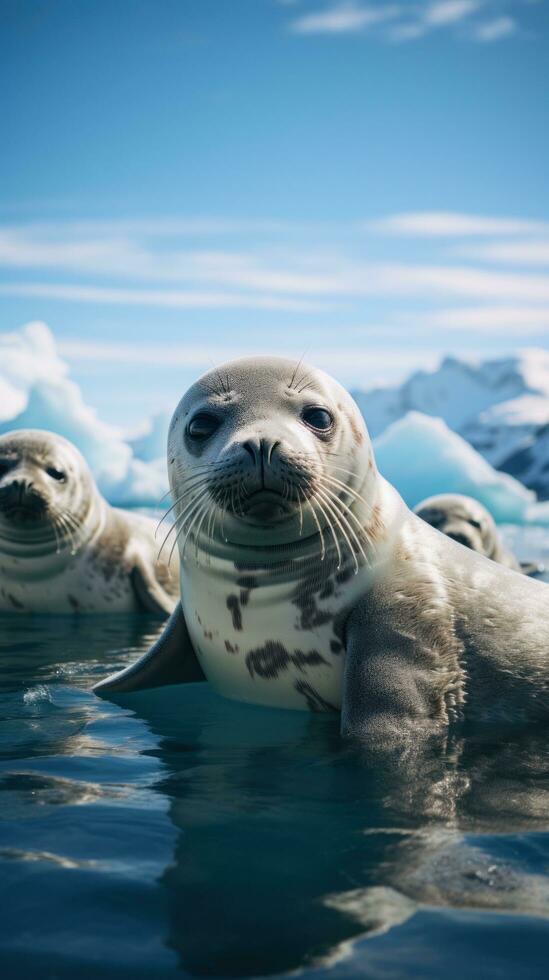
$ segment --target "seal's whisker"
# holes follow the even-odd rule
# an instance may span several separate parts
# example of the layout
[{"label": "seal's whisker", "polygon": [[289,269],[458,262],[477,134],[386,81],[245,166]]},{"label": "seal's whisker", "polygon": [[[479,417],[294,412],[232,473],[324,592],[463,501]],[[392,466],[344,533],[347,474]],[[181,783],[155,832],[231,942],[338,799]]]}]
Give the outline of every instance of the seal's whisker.
[{"label": "seal's whisker", "polygon": [[198,520],[200,520],[205,509],[207,510],[209,506],[209,501],[205,502],[201,499],[195,513],[193,513],[189,526],[186,533],[180,553],[181,562],[184,560],[186,548],[188,542],[193,528]]},{"label": "seal's whisker", "polygon": [[331,475],[324,475],[321,479],[328,481],[353,497],[365,505],[371,512],[374,508],[372,503],[366,500],[363,496],[343,482]]},{"label": "seal's whisker", "polygon": [[301,495],[298,488],[297,492],[298,492],[299,515],[300,520],[299,533],[300,538],[303,532],[303,510],[301,500]]},{"label": "seal's whisker", "polygon": [[[333,497],[338,500],[339,504],[344,507],[349,516],[354,522],[358,528],[360,533],[364,538],[367,544],[371,549],[375,549],[375,542],[367,527],[362,524],[354,513],[349,505],[344,502],[336,492]],[[327,479],[324,485],[326,489],[329,484]],[[372,511],[373,510],[373,506],[369,505]]]},{"label": "seal's whisker", "polygon": [[[214,540],[215,525],[216,523],[218,512],[218,506],[214,498],[212,501],[212,505],[210,509],[210,515],[208,519],[207,530],[207,534],[210,541]],[[211,565],[211,554],[209,557],[209,562]]]},{"label": "seal's whisker", "polygon": [[[163,550],[170,536],[179,526],[183,527],[188,516],[189,511],[193,509],[202,487],[199,487],[192,498],[176,518],[167,533],[163,541],[157,556],[157,562],[159,561]],[[168,564],[170,564],[173,553],[173,546],[172,548]],[[176,535],[174,545],[177,540],[177,533]]]},{"label": "seal's whisker", "polygon": [[338,558],[338,563],[337,568],[340,569],[342,558],[341,551],[337,535],[334,528],[331,520],[318,498],[316,496],[316,502],[324,518],[332,536]]},{"label": "seal's whisker", "polygon": [[354,559],[355,567],[355,573],[357,573],[359,569],[358,561],[357,560],[355,550],[352,545],[349,537],[345,529],[345,525],[341,519],[341,514],[339,514],[333,503],[325,490],[317,488],[317,495],[320,495],[325,505],[329,510],[341,532],[350,553]]},{"label": "seal's whisker", "polygon": [[211,506],[210,500],[207,500],[204,507],[200,521],[199,521],[197,529],[195,533],[195,557],[198,563],[199,555],[199,550],[198,546],[199,542],[200,534],[202,527],[206,518],[209,513]]},{"label": "seal's whisker", "polygon": [[52,512],[51,518],[51,522],[56,544],[56,554],[59,554],[61,549],[60,546],[60,542],[58,530],[59,525],[58,524],[58,519],[56,514]]},{"label": "seal's whisker", "polygon": [[59,521],[59,526],[64,529],[64,533],[69,539],[71,554],[76,554],[77,548],[76,530],[80,528],[80,524],[76,523],[76,519],[67,511],[62,511],[57,510],[49,513],[55,513]]},{"label": "seal's whisker", "polygon": [[292,376],[288,385],[288,389],[292,389],[294,385],[295,380],[300,367],[304,359],[306,354],[306,350],[305,350],[296,364]]},{"label": "seal's whisker", "polygon": [[224,541],[228,540],[225,535],[225,516],[228,498],[228,490],[224,489],[221,502],[221,535]]},{"label": "seal's whisker", "polygon": [[364,529],[349,507],[335,494],[326,486],[325,491],[330,497],[334,506],[338,511],[347,528],[348,532],[355,540],[359,550],[366,562],[368,559],[364,547],[359,537],[354,529],[349,522],[349,517],[353,518],[360,532],[368,542],[368,537]]},{"label": "seal's whisker", "polygon": [[[202,478],[206,483],[205,476],[212,468],[207,466],[203,466],[200,468],[203,472],[193,473],[188,477],[183,479],[182,486],[189,484],[194,481],[192,486],[187,486],[183,493],[178,497],[166,511],[158,522],[155,534],[155,538],[160,527],[164,521],[174,509]],[[167,492],[171,494],[171,490]]]}]

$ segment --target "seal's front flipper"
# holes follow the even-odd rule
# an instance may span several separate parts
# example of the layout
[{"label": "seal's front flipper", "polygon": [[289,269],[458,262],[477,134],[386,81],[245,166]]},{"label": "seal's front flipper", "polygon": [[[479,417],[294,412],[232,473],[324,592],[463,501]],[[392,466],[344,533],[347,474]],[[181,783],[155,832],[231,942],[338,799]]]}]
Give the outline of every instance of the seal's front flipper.
[{"label": "seal's front flipper", "polygon": [[[171,578],[168,569],[162,565],[154,566],[151,561],[145,560],[142,556],[138,556],[135,561],[135,565],[130,574],[132,587],[138,604],[143,610],[164,618],[170,615],[175,608],[179,593],[179,583],[176,576]],[[173,588],[173,595],[167,590]]]},{"label": "seal's front flipper", "polygon": [[205,676],[199,663],[191,643],[180,602],[178,602],[161,635],[148,652],[143,655],[136,663],[102,681],[94,687],[94,693],[103,696],[174,684],[206,680]]},{"label": "seal's front flipper", "polygon": [[438,676],[432,668],[433,652],[425,645],[388,624],[379,621],[381,617],[372,617],[369,603],[359,603],[352,612],[346,626],[345,649],[341,718],[341,732],[343,736],[356,737],[376,748],[389,748],[412,734],[416,738],[421,734],[426,736],[440,729],[437,707],[441,699],[437,686]]}]

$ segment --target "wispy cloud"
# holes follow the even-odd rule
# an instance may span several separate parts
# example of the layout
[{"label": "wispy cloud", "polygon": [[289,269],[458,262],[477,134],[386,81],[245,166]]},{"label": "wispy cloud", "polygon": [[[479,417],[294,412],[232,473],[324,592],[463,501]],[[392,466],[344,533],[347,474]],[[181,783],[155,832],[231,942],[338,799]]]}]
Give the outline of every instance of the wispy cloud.
[{"label": "wispy cloud", "polygon": [[511,36],[518,32],[518,25],[515,19],[509,16],[502,16],[480,24],[476,25],[472,32],[473,39],[479,42],[490,43],[498,41]]},{"label": "wispy cloud", "polygon": [[467,308],[453,308],[433,311],[422,315],[422,325],[449,330],[469,330],[495,334],[506,333],[515,334],[523,332],[530,335],[546,333],[549,329],[549,307],[513,306],[504,306],[498,305]]},{"label": "wispy cloud", "polygon": [[[310,231],[300,239],[275,237],[251,246],[250,236],[244,232],[241,240],[220,242],[216,223],[203,248],[190,248],[183,232],[181,240],[169,233],[156,239],[155,234],[163,225],[160,219],[154,231],[139,222],[80,222],[76,224],[0,226],[0,268],[18,271],[18,281],[0,283],[0,297],[30,297],[76,304],[182,310],[254,310],[307,315],[337,311],[363,316],[371,307],[381,326],[406,322],[408,312],[422,306],[426,308],[426,325],[468,330],[477,321],[480,329],[491,330],[500,321],[503,329],[540,331],[549,294],[549,223],[448,212],[405,212],[366,223],[339,227],[339,237],[332,228],[324,237]],[[483,313],[458,310],[435,321],[428,320],[434,302],[484,304]],[[424,239],[420,246],[427,260],[417,262],[419,243],[413,239]],[[447,239],[443,262],[438,242]],[[499,309],[513,309],[498,321]],[[385,304],[385,315],[379,319],[378,307]],[[429,254],[429,240],[438,244]],[[237,247],[246,241],[246,250]]]},{"label": "wispy cloud", "polygon": [[481,3],[476,0],[439,0],[439,2],[430,3],[425,10],[423,17],[424,22],[428,25],[434,27],[444,26],[457,23],[475,12],[481,7]]},{"label": "wispy cloud", "polygon": [[457,255],[478,261],[523,266],[549,266],[549,239],[543,239],[536,240],[500,241],[471,245],[461,246],[455,250]]},{"label": "wispy cloud", "polygon": [[[0,285],[0,296],[30,296],[84,303],[145,306],[184,309],[215,308],[254,309],[305,312],[334,309],[334,305],[326,303],[324,299],[377,296],[430,298],[437,295],[494,300],[549,302],[549,276],[491,272],[470,267],[402,264],[360,263],[341,264],[331,277],[317,278],[314,286],[305,280],[300,283],[299,293],[313,297],[305,300],[286,295],[229,293],[147,289],[130,289],[58,283],[9,283]],[[295,279],[290,277],[286,283],[281,275],[279,284],[286,293],[297,292]]]},{"label": "wispy cloud", "polygon": [[411,41],[442,30],[454,31],[474,42],[495,42],[516,34],[519,29],[518,21],[501,9],[511,4],[519,12],[523,0],[436,0],[399,3],[379,3],[375,5],[352,0],[340,0],[299,15],[289,22],[288,27],[292,33],[300,35],[349,35],[369,32],[387,41]]},{"label": "wispy cloud", "polygon": [[241,309],[294,312],[308,312],[331,309],[324,303],[281,297],[245,295],[230,293],[207,293],[157,290],[127,289],[68,284],[36,283],[10,283],[0,285],[0,295],[7,296],[33,297],[99,305],[118,305],[181,309]]},{"label": "wispy cloud", "polygon": [[[179,367],[196,370],[202,370],[211,367],[212,345],[183,344],[179,343],[155,344],[110,343],[74,340],[60,340],[57,346],[63,357],[74,363],[102,364],[149,365],[159,368]],[[396,374],[404,376],[411,370],[421,367],[426,368],[435,367],[441,357],[435,349],[405,350],[398,347],[377,348],[374,364],[362,337],[358,343],[330,345],[318,340],[314,345],[314,363],[331,373],[356,378],[362,366],[363,376],[370,383],[381,383]],[[287,356],[299,356],[292,340],[287,335],[280,339],[268,337],[248,345],[232,344],[226,347],[215,347],[215,358],[218,363],[246,356],[276,353]]]},{"label": "wispy cloud", "polygon": [[367,224],[365,230],[389,235],[419,237],[457,237],[536,234],[549,234],[549,222],[501,218],[495,218],[452,212],[427,212],[407,212],[391,215]]},{"label": "wispy cloud", "polygon": [[301,16],[290,24],[290,30],[297,34],[337,34],[354,33],[398,17],[402,8],[396,5],[382,6],[377,7],[360,5],[353,2],[345,2],[325,9]]}]

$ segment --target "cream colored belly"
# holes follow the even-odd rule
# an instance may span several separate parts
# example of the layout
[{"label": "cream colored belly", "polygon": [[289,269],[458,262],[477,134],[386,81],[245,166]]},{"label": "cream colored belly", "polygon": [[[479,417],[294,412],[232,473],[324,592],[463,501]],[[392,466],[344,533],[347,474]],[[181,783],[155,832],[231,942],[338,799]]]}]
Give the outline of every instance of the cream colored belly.
[{"label": "cream colored belly", "polygon": [[304,610],[295,600],[296,583],[243,589],[206,569],[194,568],[191,577],[182,572],[181,591],[183,610],[195,651],[208,680],[220,694],[230,698],[275,707],[320,711],[339,710],[341,703],[341,685],[344,654],[342,645],[336,633],[334,620],[341,607],[341,597],[332,596],[324,602],[316,596],[312,609]]}]

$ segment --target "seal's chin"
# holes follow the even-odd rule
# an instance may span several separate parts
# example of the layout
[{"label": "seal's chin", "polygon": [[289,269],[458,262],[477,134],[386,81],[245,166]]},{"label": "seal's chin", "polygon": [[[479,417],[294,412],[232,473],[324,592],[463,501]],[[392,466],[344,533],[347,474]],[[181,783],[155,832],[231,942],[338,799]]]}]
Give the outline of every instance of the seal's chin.
[{"label": "seal's chin", "polygon": [[278,493],[274,491],[262,489],[250,495],[246,500],[242,508],[243,519],[256,525],[269,526],[286,521],[295,514],[295,504]]}]

